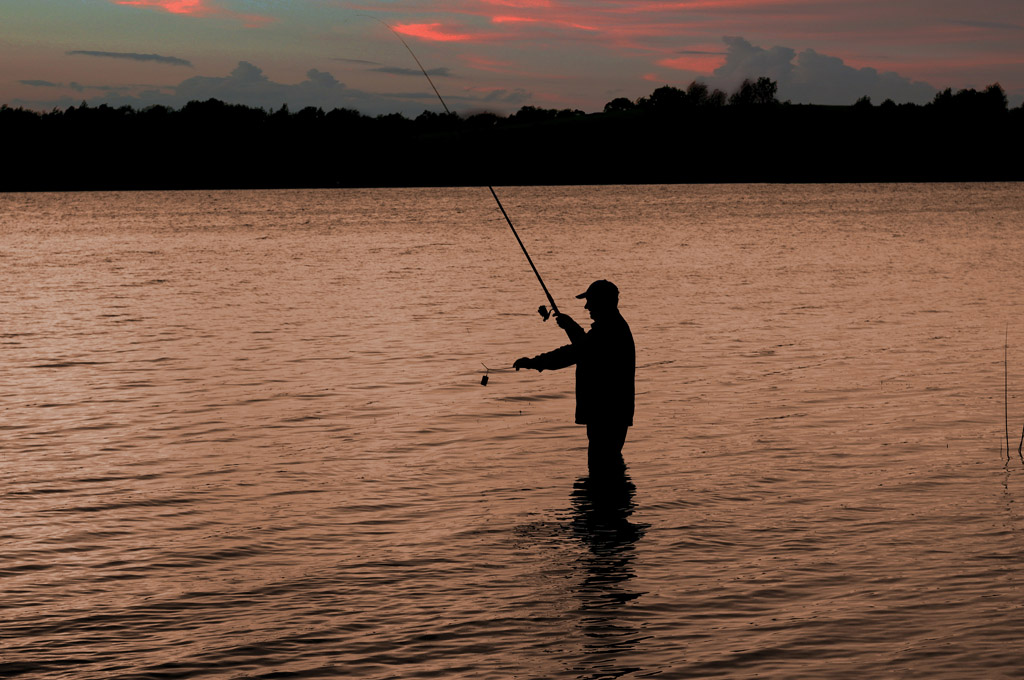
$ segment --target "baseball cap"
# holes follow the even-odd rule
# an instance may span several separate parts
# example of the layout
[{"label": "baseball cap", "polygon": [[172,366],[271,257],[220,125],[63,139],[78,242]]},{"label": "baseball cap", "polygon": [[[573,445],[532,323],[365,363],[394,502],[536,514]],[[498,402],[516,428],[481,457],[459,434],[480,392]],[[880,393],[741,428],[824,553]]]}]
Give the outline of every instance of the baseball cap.
[{"label": "baseball cap", "polygon": [[579,299],[585,298],[608,299],[612,299],[617,300],[619,295],[618,289],[612,282],[605,280],[597,280],[592,283],[585,292],[576,296]]}]

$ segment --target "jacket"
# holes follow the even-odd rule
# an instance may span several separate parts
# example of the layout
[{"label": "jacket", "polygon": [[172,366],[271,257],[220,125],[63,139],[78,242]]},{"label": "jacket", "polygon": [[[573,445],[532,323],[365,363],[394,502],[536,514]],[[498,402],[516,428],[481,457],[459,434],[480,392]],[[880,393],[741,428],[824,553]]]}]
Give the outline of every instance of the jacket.
[{"label": "jacket", "polygon": [[576,403],[575,422],[579,424],[610,423],[632,425],[635,406],[635,371],[636,359],[635,346],[629,326],[617,310],[611,317],[592,324],[590,330],[584,333],[581,327],[567,331],[572,340],[570,344],[532,358],[533,367],[542,370],[556,370],[576,364]]}]

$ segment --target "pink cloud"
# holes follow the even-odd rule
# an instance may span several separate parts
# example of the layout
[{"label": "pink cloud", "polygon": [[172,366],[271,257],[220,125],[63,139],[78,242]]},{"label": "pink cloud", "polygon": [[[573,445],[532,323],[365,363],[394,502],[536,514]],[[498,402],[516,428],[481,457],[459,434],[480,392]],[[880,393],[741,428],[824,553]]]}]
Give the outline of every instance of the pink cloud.
[{"label": "pink cloud", "polygon": [[852,58],[844,60],[847,65],[856,68],[870,67],[878,70],[895,71],[902,73],[910,73],[917,77],[940,79],[944,74],[994,71],[1000,67],[1024,67],[1024,57],[982,54],[959,58],[942,59],[925,57],[916,59],[910,58],[895,59],[883,58],[866,59]]},{"label": "pink cloud", "polygon": [[551,7],[551,0],[481,0],[488,4],[497,5],[506,7],[523,8],[544,8]]},{"label": "pink cloud", "polygon": [[172,13],[183,14],[200,15],[209,14],[213,12],[204,0],[112,0],[117,4],[122,5],[154,7]]},{"label": "pink cloud", "polygon": [[494,23],[536,23],[540,21],[539,19],[513,16],[495,16],[490,19]]},{"label": "pink cloud", "polygon": [[476,36],[466,33],[456,33],[443,29],[441,23],[428,23],[426,24],[394,24],[393,29],[398,33],[432,41],[443,42],[456,42],[477,41],[485,39],[483,36]]},{"label": "pink cloud", "polygon": [[657,62],[658,65],[673,69],[693,72],[710,75],[716,69],[723,65],[725,61],[725,55],[715,54],[690,54],[677,57],[664,59]]},{"label": "pink cloud", "polygon": [[[460,11],[469,15],[488,19],[491,23],[502,25],[515,32],[491,37],[506,40],[541,40],[549,43],[559,35],[551,29],[562,29],[565,39],[580,39],[579,31],[587,33],[586,41],[605,40],[607,46],[632,50],[659,52],[665,51],[645,42],[643,38],[660,37],[680,38],[705,32],[709,25],[707,21],[680,21],[678,11],[671,17],[657,17],[658,12],[672,13],[678,4],[659,0],[622,1],[613,0],[586,7],[566,4],[549,0],[470,0],[470,4]],[[804,2],[810,0],[702,0],[710,2]],[[489,12],[488,5],[496,5],[512,11]],[[624,21],[624,13],[635,13],[634,17]],[[720,33],[724,28],[711,30]]]},{"label": "pink cloud", "polygon": [[530,17],[504,15],[491,17],[492,23],[544,24],[548,25],[587,31],[599,31],[600,29],[594,26],[581,24],[571,21],[553,18],[549,19],[545,19]]},{"label": "pink cloud", "polygon": [[110,0],[116,4],[128,6],[149,7],[175,14],[180,14],[192,16],[225,16],[241,21],[248,27],[259,27],[274,21],[274,18],[257,15],[236,13],[210,4],[209,0]]},{"label": "pink cloud", "polygon": [[[458,0],[427,5],[414,4],[421,17],[401,32],[431,41],[514,47],[521,64],[475,64],[475,68],[519,76],[522,70],[554,70],[556,60],[534,61],[572,47],[591,51],[597,60],[619,58],[624,68],[614,71],[623,79],[627,70],[661,83],[665,77],[708,76],[726,64],[721,45],[704,45],[725,35],[769,36],[778,45],[796,45],[798,50],[816,50],[823,55],[834,55],[855,69],[870,67],[884,73],[895,71],[910,79],[969,83],[998,79],[1011,89],[1019,78],[1005,75],[1020,70],[1021,51],[1012,39],[1020,35],[1020,19],[987,16],[984,22],[967,22],[960,11],[940,9],[922,15],[928,0],[835,2],[816,0],[599,0],[583,3],[567,0]],[[879,12],[884,12],[885,22],[878,21]]]},{"label": "pink cloud", "polygon": [[[529,25],[543,28],[545,33],[534,38],[546,40],[552,39],[551,28],[581,30],[598,35],[591,36],[614,48],[662,53],[667,51],[655,38],[677,38],[683,45],[690,41],[686,38],[715,36],[751,30],[765,30],[772,25],[785,36],[788,28],[795,24],[820,28],[837,9],[830,7],[826,13],[819,0],[603,0],[589,4],[569,4],[564,0],[467,0],[460,11],[477,16],[488,16],[493,23],[520,26],[519,39],[530,38]],[[488,5],[512,9],[489,16]]]},{"label": "pink cloud", "polygon": [[819,0],[693,0],[685,1],[643,0],[639,2],[629,2],[613,3],[606,11],[613,13],[631,13],[674,12],[681,11],[751,9],[757,8],[776,7],[780,9],[797,5],[817,5]]}]

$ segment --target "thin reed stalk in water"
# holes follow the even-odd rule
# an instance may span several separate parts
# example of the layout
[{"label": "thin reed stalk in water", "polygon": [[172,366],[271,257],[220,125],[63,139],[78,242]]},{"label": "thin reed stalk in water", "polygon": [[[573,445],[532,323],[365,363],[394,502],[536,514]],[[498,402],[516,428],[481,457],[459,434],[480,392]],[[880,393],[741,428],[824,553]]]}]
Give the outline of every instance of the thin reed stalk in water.
[{"label": "thin reed stalk in water", "polygon": [[[1004,414],[1006,438],[1006,446],[1007,464],[1010,459],[1010,445],[1008,423],[1008,361],[1007,357],[1008,353],[1008,323],[1004,335]],[[1018,446],[1018,455],[1022,463],[1024,463],[1024,432],[1024,428],[1022,428],[1021,440]]]},{"label": "thin reed stalk in water", "polygon": [[1018,447],[1018,454],[1020,458],[1022,463],[1024,463],[1024,453],[1022,453],[1022,448],[1024,448],[1024,428],[1022,428],[1021,440]]}]

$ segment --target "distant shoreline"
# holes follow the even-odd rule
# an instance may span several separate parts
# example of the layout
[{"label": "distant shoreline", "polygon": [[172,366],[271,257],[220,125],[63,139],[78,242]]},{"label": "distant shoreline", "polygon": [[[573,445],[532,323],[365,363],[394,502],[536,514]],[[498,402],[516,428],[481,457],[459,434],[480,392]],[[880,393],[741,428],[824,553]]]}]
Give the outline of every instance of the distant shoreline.
[{"label": "distant shoreline", "polygon": [[[111,193],[124,194],[154,192],[314,192],[318,190],[340,189],[465,188],[486,188],[488,184],[376,184],[372,185],[333,186],[309,185],[270,186],[184,186],[162,187],[157,186],[131,187],[105,186],[97,188],[50,188],[0,189],[0,194],[94,194]],[[496,188],[558,186],[685,186],[758,185],[818,185],[861,184],[1005,184],[1024,183],[1024,178],[1014,179],[860,179],[837,181],[802,181],[780,180],[724,181],[570,183],[572,182],[490,184]]]},{"label": "distant shoreline", "polygon": [[423,187],[750,183],[964,182],[1024,181],[1024,106],[1009,110],[1001,88],[940,93],[930,105],[884,103],[875,107],[866,97],[853,106],[795,105],[776,101],[768,79],[760,79],[746,97],[664,87],[637,101],[613,100],[599,113],[526,107],[508,117],[485,113],[465,117],[425,112],[413,120],[397,114],[372,118],[351,110],[306,108],[293,114],[285,107],[273,112],[212,100],[191,103],[181,109],[80,106],[46,114],[0,106],[0,130],[10,151],[0,174],[0,191],[55,191]]}]

